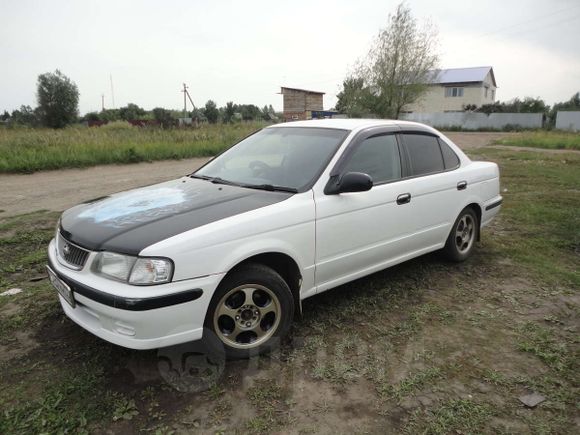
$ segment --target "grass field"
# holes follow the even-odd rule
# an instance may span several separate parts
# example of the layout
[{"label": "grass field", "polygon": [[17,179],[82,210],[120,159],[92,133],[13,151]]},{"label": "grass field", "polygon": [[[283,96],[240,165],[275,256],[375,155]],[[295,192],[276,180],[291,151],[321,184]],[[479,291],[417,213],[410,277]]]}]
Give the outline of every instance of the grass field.
[{"label": "grass field", "polygon": [[580,133],[570,133],[550,131],[540,131],[536,132],[525,132],[517,135],[513,135],[496,141],[495,144],[505,145],[551,149],[580,150]]},{"label": "grass field", "polygon": [[[213,156],[242,138],[265,125],[261,123],[243,123],[228,125],[205,125],[197,129],[172,129],[144,128],[136,127],[124,122],[117,122],[105,126],[92,128],[72,127],[61,130],[16,128],[16,129],[0,128],[0,173],[27,173],[43,170],[92,166],[102,164],[114,164]],[[513,135],[496,141],[497,144],[555,149],[580,150],[580,134],[556,132],[528,132]]]},{"label": "grass field", "polygon": [[102,126],[90,128],[80,127],[72,127],[61,130],[41,129],[0,129],[0,173],[17,172],[32,172],[40,170],[91,166],[100,164],[131,163],[137,162],[211,156],[216,154],[264,125],[260,123],[243,123],[228,125],[204,125],[197,129],[167,129],[134,127],[123,121]]},{"label": "grass field", "polygon": [[[474,256],[464,264],[449,264],[434,253],[306,300],[303,318],[296,321],[290,339],[271,357],[227,363],[224,373],[204,392],[181,392],[172,387],[192,379],[186,370],[169,382],[161,373],[161,353],[124,350],[93,337],[64,317],[44,273],[46,245],[54,231],[57,213],[42,212],[0,220],[0,292],[15,287],[23,289],[21,294],[0,297],[0,433],[258,433],[287,432],[443,434],[454,433],[522,433],[555,434],[578,433],[580,280],[579,261],[580,154],[553,154],[489,148],[470,150],[471,157],[498,162],[501,168],[504,205],[497,220],[485,232]],[[535,391],[547,399],[534,409],[525,408],[517,398]]]}]

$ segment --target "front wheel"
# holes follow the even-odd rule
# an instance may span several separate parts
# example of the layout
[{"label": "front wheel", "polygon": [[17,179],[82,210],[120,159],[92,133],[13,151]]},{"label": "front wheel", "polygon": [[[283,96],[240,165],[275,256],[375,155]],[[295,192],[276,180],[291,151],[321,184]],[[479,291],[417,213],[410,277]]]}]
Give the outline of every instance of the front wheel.
[{"label": "front wheel", "polygon": [[479,228],[479,222],[476,213],[472,208],[468,207],[463,210],[458,217],[455,222],[447,239],[444,251],[447,257],[451,260],[457,262],[465,261],[471,254],[474,248],[477,239]]},{"label": "front wheel", "polygon": [[294,304],[292,294],[287,284],[279,274],[269,267],[259,264],[248,264],[234,271],[224,279],[214,295],[205,320],[205,326],[214,332],[220,343],[224,346],[227,357],[235,359],[245,358],[270,351],[277,346],[284,335],[288,332],[294,313]]}]

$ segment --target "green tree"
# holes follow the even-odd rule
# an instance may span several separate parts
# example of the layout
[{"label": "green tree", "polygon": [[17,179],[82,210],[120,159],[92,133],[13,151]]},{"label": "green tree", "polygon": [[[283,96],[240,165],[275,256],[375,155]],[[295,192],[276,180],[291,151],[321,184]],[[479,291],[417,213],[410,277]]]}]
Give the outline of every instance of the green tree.
[{"label": "green tree", "polygon": [[270,111],[271,104],[269,108],[268,105],[265,105],[261,110],[261,116],[262,120],[269,121],[271,120],[275,117],[273,109]]},{"label": "green tree", "polygon": [[550,107],[540,98],[526,97],[522,100],[516,98],[510,102],[506,105],[506,109],[511,109],[515,113],[542,113],[547,111]]},{"label": "green tree", "polygon": [[337,95],[336,111],[346,114],[350,117],[357,118],[364,116],[372,111],[374,97],[369,88],[365,84],[364,79],[360,77],[349,77],[343,81],[343,88]]},{"label": "green tree", "polygon": [[233,120],[236,110],[236,108],[233,102],[228,102],[225,107],[223,111],[223,122],[225,123],[229,123],[233,122]]},{"label": "green tree", "polygon": [[88,112],[79,120],[84,121],[101,121],[101,117],[100,117],[99,113],[95,112]]},{"label": "green tree", "polygon": [[119,115],[121,119],[129,121],[130,120],[135,120],[140,119],[147,113],[144,109],[133,103],[129,103],[127,106],[119,108]]},{"label": "green tree", "polygon": [[101,120],[107,121],[111,122],[121,120],[119,109],[107,109],[100,112],[99,116]]},{"label": "green tree", "polygon": [[486,113],[547,113],[549,110],[549,106],[540,98],[526,97],[522,100],[517,97],[509,101],[503,103],[498,101],[491,104],[483,105],[478,109],[479,112]]},{"label": "green tree", "polygon": [[[265,116],[262,118],[268,121],[276,121],[278,120],[278,116],[277,116],[275,111],[272,105],[270,103],[267,108],[267,116]],[[266,109],[266,106],[264,106],[264,109]]]},{"label": "green tree", "polygon": [[19,109],[13,111],[10,117],[10,121],[15,124],[31,126],[32,127],[38,126],[39,122],[39,117],[38,110],[33,110],[30,106],[26,105],[22,105]]},{"label": "green tree", "polygon": [[0,120],[5,121],[7,121],[10,117],[10,115],[5,109],[3,113],[0,117]]},{"label": "green tree", "polygon": [[238,106],[238,109],[241,115],[243,120],[247,121],[259,119],[261,118],[261,113],[260,109],[256,106],[252,104],[244,104]]},{"label": "green tree", "polygon": [[175,120],[172,115],[171,111],[167,110],[163,108],[157,107],[152,110],[153,115],[155,120],[159,122],[163,128],[167,128],[175,124]]},{"label": "green tree", "polygon": [[[353,85],[352,89],[346,90],[347,96],[344,104],[349,101],[348,107],[358,110],[358,102],[363,102],[366,109],[384,118],[396,119],[403,108],[419,99],[427,89],[432,75],[432,71],[437,68],[438,60],[437,46],[438,44],[437,33],[428,23],[420,28],[408,7],[401,3],[393,14],[389,15],[387,28],[381,30],[366,56],[359,61],[356,72],[344,81],[349,85]],[[355,90],[363,95],[351,95],[351,90]],[[351,105],[352,100],[357,104]]]},{"label": "green tree", "polygon": [[555,111],[580,111],[580,92],[576,92],[568,101],[554,104],[553,109]]},{"label": "green tree", "polygon": [[193,110],[189,112],[190,117],[194,119],[199,119],[204,116],[203,113],[203,109],[195,108]]},{"label": "green tree", "polygon": [[53,73],[46,73],[38,76],[37,87],[37,97],[39,113],[42,124],[48,127],[55,128],[62,128],[76,121],[78,113],[79,92],[76,84],[58,70]]},{"label": "green tree", "polygon": [[554,126],[556,122],[557,112],[560,111],[580,111],[580,92],[576,92],[567,102],[561,102],[554,104],[549,114],[549,121],[550,125]]},{"label": "green tree", "polygon": [[204,114],[207,119],[209,123],[213,124],[217,123],[219,116],[219,111],[215,102],[211,100],[208,100],[205,105],[204,112]]}]

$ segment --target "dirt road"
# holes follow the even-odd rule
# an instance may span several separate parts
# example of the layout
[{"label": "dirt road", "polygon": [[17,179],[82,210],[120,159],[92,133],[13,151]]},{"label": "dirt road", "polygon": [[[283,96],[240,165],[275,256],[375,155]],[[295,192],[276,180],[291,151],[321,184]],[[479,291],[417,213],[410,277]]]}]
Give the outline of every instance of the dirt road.
[{"label": "dirt road", "polygon": [[0,217],[12,216],[44,209],[54,211],[64,210],[81,202],[116,192],[173,179],[185,174],[190,173],[206,162],[207,158],[193,158],[195,159],[165,161],[150,163],[142,163],[126,165],[110,165],[81,169],[72,169],[52,171],[43,171],[32,174],[0,175]]},{"label": "dirt road", "polygon": [[[175,161],[168,161],[122,165],[97,166],[92,168],[51,171],[43,171],[32,174],[18,175],[0,175],[0,217],[12,216],[44,209],[54,211],[63,210],[81,202],[108,194],[172,179],[191,172],[203,164],[208,159],[202,158]],[[476,148],[489,145],[495,140],[515,133],[476,133],[450,132],[446,135],[464,149]]]}]

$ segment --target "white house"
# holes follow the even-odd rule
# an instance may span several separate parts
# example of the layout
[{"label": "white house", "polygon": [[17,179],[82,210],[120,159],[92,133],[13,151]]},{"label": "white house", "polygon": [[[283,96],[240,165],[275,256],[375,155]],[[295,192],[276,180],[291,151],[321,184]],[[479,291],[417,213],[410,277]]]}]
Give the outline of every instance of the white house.
[{"label": "white house", "polygon": [[403,112],[420,112],[424,113],[445,112],[464,112],[466,106],[480,106],[493,103],[495,99],[497,86],[492,66],[479,67],[444,69],[433,71],[428,91],[416,102],[405,107]]}]

